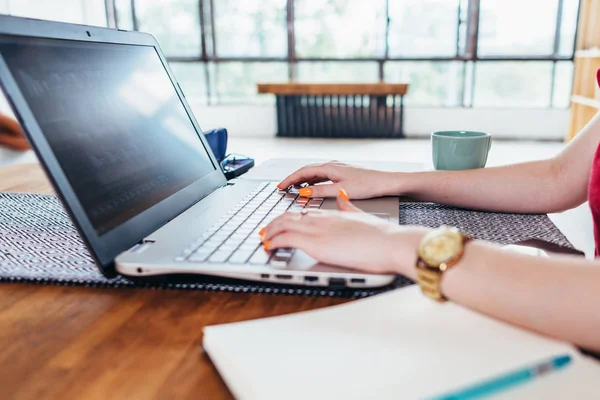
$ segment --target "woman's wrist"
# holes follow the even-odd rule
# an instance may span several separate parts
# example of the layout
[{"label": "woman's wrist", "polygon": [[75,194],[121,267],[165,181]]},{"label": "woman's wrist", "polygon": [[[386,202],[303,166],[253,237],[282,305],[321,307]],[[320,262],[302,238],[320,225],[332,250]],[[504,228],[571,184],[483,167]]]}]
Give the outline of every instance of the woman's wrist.
[{"label": "woman's wrist", "polygon": [[382,196],[403,196],[408,194],[417,192],[415,185],[418,179],[415,179],[418,173],[396,172],[382,172],[382,181],[381,185],[383,191]]},{"label": "woman's wrist", "polygon": [[431,229],[416,227],[399,227],[391,236],[391,243],[392,267],[394,273],[400,274],[413,280],[416,280],[416,273],[417,251],[422,238]]}]

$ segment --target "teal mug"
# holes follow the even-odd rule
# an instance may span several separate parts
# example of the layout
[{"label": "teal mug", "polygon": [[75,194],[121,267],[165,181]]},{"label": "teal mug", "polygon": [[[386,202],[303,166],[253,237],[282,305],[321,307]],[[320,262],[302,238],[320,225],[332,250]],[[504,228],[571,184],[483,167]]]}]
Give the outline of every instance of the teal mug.
[{"label": "teal mug", "polygon": [[470,131],[439,131],[431,133],[432,145],[433,164],[436,170],[461,170],[481,168],[485,167],[492,141],[490,134],[482,132]]}]

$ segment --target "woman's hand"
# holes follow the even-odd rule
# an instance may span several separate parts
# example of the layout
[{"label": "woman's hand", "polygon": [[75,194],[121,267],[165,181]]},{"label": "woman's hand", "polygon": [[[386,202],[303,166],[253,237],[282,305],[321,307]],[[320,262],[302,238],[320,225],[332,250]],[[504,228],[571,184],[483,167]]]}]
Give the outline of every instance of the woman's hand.
[{"label": "woman's hand", "polygon": [[[310,186],[300,189],[300,195],[304,197],[335,197],[341,188],[346,189],[350,197],[354,199],[363,199],[383,196],[391,194],[390,181],[391,177],[389,172],[371,170],[360,168],[333,161],[323,164],[316,164],[303,167],[289,176],[279,183],[278,187],[283,189],[293,185],[299,185],[307,182]],[[333,184],[319,185],[314,184],[329,181]]]},{"label": "woman's hand", "polygon": [[345,199],[344,191],[338,193],[338,204],[344,211],[309,210],[304,214],[297,212],[288,212],[275,219],[264,229],[261,239],[267,252],[280,248],[294,248],[302,250],[315,259],[324,263],[374,273],[402,273],[410,276],[415,265],[417,244],[424,232],[417,228],[404,228],[390,223],[370,214],[362,212]]}]

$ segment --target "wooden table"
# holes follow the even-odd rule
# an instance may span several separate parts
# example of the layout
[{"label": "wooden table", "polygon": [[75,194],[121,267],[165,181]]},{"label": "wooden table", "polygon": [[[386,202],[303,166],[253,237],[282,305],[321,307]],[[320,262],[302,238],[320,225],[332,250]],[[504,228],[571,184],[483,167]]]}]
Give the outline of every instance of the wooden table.
[{"label": "wooden table", "polygon": [[[201,350],[203,326],[285,314],[343,303],[343,299],[221,293],[194,291],[68,287],[21,284],[0,284],[0,398],[57,398],[100,399],[187,398],[226,399],[232,397],[208,358]],[[52,188],[37,163],[0,168],[0,191],[52,193]]]}]

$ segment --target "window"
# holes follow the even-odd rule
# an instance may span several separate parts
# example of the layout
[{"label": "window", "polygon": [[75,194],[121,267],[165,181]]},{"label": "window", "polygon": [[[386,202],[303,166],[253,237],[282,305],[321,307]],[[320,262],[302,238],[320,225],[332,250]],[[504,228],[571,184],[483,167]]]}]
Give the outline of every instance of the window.
[{"label": "window", "polygon": [[491,62],[482,61],[475,64],[475,81],[473,105],[477,107],[550,107],[552,80],[552,62],[544,61],[513,61]]},{"label": "window", "polygon": [[208,99],[206,80],[207,65],[200,63],[194,63],[176,62],[172,61],[169,64],[174,75],[182,88],[185,88],[184,93],[185,97],[193,101],[206,103]]},{"label": "window", "polygon": [[559,2],[555,0],[481,0],[481,9],[480,14],[478,52],[480,56],[499,55],[549,55],[553,53],[558,8]]},{"label": "window", "polygon": [[389,2],[390,31],[388,40],[390,57],[415,56],[453,56],[457,54],[457,40],[459,20],[457,16],[459,2],[444,0],[394,0]]},{"label": "window", "polygon": [[166,56],[194,56],[199,57],[201,53],[201,48],[199,12],[199,2],[195,0],[134,0],[136,17],[134,25],[140,30],[153,33],[164,52]]},{"label": "window", "polygon": [[213,2],[214,10],[214,24],[216,44],[215,54],[225,57],[247,56],[264,57],[285,57],[287,53],[286,0],[218,0]]},{"label": "window", "polygon": [[378,64],[375,62],[305,62],[297,63],[297,80],[300,82],[325,83],[352,83],[358,81],[368,83],[373,83],[379,81]]},{"label": "window", "polygon": [[129,30],[134,30],[133,21],[132,9],[131,4],[131,0],[115,0],[115,25],[122,29]]},{"label": "window", "polygon": [[380,57],[384,55],[385,43],[385,26],[386,22],[385,0],[294,0],[294,13],[296,52],[299,57],[329,58],[334,57]]},{"label": "window", "polygon": [[215,73],[216,99],[218,103],[233,103],[246,102],[255,98],[257,103],[274,103],[272,96],[256,96],[256,82],[283,82],[287,81],[287,64],[284,62],[221,62],[216,65]]},{"label": "window", "polygon": [[24,17],[41,19],[100,26],[107,26],[107,22],[105,4],[105,0],[62,0],[59,5],[52,1],[28,0],[0,0],[0,13]]},{"label": "window", "polygon": [[464,63],[453,61],[436,62],[426,61],[391,61],[386,63],[385,70],[386,81],[394,83],[406,82],[410,82],[409,93],[406,97],[406,105],[411,106],[433,106],[454,107],[462,105],[462,97],[464,69]]},{"label": "window", "polygon": [[577,29],[577,22],[580,0],[563,0],[563,11],[561,15],[561,25],[559,43],[559,54],[565,56],[570,56],[573,54],[575,41],[575,36]]},{"label": "window", "polygon": [[555,64],[554,84],[553,93],[553,106],[557,108],[567,108],[570,103],[570,97],[572,90],[573,82],[574,66],[572,62],[560,61]]},{"label": "window", "polygon": [[110,26],[152,32],[158,40],[189,101],[207,104],[232,103],[271,104],[274,100],[257,94],[256,83],[295,80],[303,82],[410,82],[405,104],[422,107],[568,107],[572,83],[573,61],[580,0],[64,0],[58,8],[52,1],[32,0],[0,0],[0,12],[57,20]]}]

